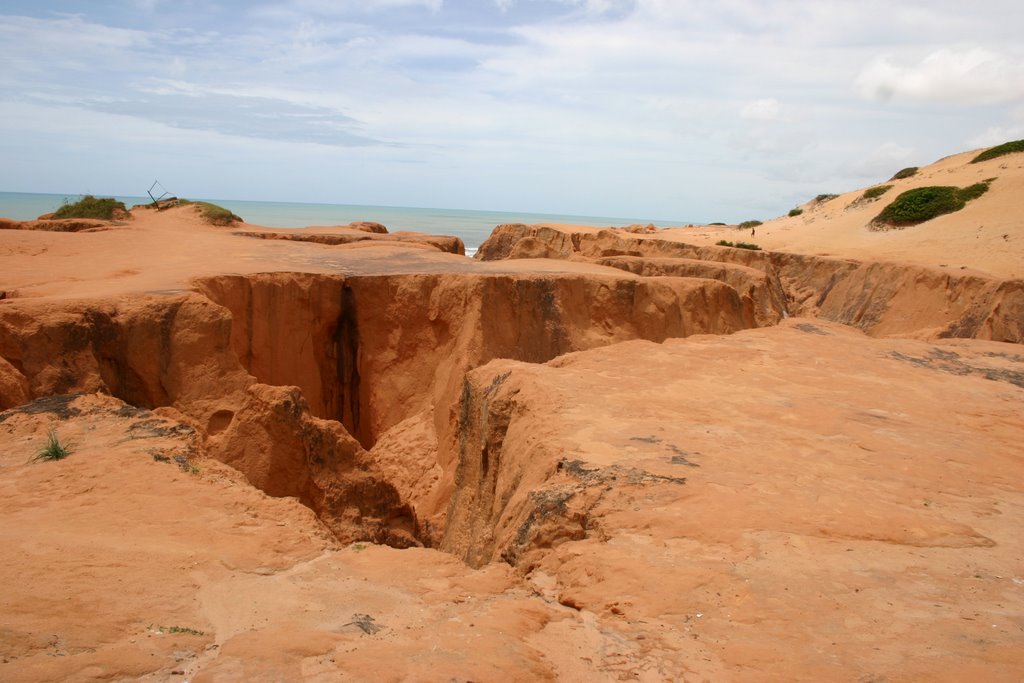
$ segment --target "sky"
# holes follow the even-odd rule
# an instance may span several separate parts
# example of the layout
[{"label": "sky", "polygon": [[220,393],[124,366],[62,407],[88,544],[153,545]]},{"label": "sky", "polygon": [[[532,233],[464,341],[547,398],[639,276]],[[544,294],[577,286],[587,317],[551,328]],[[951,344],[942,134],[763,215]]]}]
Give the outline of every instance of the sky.
[{"label": "sky", "polygon": [[155,179],[174,194],[192,197],[537,212],[705,222],[771,218],[819,194],[844,192],[882,181],[904,166],[925,165],[949,154],[1024,138],[1024,4],[1018,0],[885,0],[289,0],[244,2],[207,0],[3,1],[0,20],[0,191],[143,195]]}]

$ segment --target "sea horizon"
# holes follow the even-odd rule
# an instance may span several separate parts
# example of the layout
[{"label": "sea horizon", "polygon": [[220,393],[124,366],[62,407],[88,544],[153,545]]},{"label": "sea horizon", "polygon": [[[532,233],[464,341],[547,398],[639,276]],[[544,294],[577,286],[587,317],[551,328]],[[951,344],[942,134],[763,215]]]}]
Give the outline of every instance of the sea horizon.
[{"label": "sea horizon", "polygon": [[[237,200],[197,197],[195,201],[209,201],[228,209],[250,224],[283,229],[316,226],[344,225],[356,221],[372,221],[385,225],[390,232],[409,231],[456,236],[463,240],[468,252],[473,252],[491,233],[496,226],[507,223],[539,223],[546,222],[621,227],[636,224],[653,224],[658,227],[684,226],[688,222],[657,219],[531,212],[483,211],[466,209],[293,202],[276,202],[257,200]],[[56,211],[65,201],[74,202],[83,194],[10,192],[0,191],[0,217],[16,220],[33,220],[44,214]],[[152,202],[148,197],[125,195],[96,195],[113,197],[130,206]]]}]

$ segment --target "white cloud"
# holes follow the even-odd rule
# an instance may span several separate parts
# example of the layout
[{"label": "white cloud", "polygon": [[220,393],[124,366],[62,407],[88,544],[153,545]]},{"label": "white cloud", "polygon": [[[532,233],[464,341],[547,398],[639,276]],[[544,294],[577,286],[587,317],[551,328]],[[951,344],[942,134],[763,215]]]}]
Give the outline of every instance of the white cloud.
[{"label": "white cloud", "polygon": [[915,162],[915,150],[910,147],[889,141],[877,146],[865,157],[848,164],[844,170],[850,175],[859,178],[883,179],[891,177],[895,172]]},{"label": "white cloud", "polygon": [[931,53],[918,63],[910,66],[901,66],[893,63],[889,57],[877,58],[864,67],[854,83],[860,93],[869,98],[883,100],[898,98],[925,101],[949,102],[972,105],[990,104],[1024,99],[1024,61],[1010,59],[983,48],[960,49],[941,49]]},{"label": "white cloud", "polygon": [[781,105],[779,101],[773,98],[754,100],[746,104],[740,111],[740,116],[742,119],[755,121],[774,121],[778,120],[781,112]]},{"label": "white cloud", "polygon": [[293,0],[292,3],[296,8],[305,12],[313,12],[326,15],[333,15],[354,12],[370,12],[411,7],[424,7],[434,12],[440,11],[445,0]]},{"label": "white cloud", "polygon": [[970,147],[974,148],[989,147],[1013,140],[1024,139],[1024,106],[1020,106],[1010,113],[1009,121],[1002,125],[994,125],[989,127],[982,132],[967,139],[966,144]]}]

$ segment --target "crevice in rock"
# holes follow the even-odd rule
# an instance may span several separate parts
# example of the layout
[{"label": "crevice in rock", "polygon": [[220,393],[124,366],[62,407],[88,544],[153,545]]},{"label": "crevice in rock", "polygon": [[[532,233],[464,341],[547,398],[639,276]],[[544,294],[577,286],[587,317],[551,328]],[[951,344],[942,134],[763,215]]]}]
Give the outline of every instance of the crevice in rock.
[{"label": "crevice in rock", "polygon": [[359,334],[356,311],[356,299],[351,287],[346,284],[343,288],[341,310],[333,333],[334,354],[336,361],[334,384],[337,392],[336,404],[338,412],[334,418],[341,422],[351,434],[359,440],[366,449],[373,446],[362,435],[360,427],[360,401]]}]

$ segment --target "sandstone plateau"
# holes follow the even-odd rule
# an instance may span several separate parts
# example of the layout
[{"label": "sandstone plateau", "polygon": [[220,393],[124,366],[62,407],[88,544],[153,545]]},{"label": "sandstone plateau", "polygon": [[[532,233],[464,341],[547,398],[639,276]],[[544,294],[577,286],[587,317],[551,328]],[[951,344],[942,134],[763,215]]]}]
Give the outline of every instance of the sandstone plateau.
[{"label": "sandstone plateau", "polygon": [[[457,238],[385,231],[367,223],[289,231],[205,224],[193,208],[137,209],[120,222],[0,222],[0,528],[6,552],[0,571],[0,681],[421,681],[918,681],[1020,681],[1024,668],[1024,261],[1024,154],[971,165],[969,155],[950,156],[900,184],[964,184],[995,176],[989,191],[961,211],[901,231],[873,232],[866,227],[880,207],[851,192],[756,228],[761,252],[714,245],[747,233],[711,226],[659,230],[547,225],[500,225],[471,260]],[[55,463],[32,460],[53,430],[72,454]]]}]

